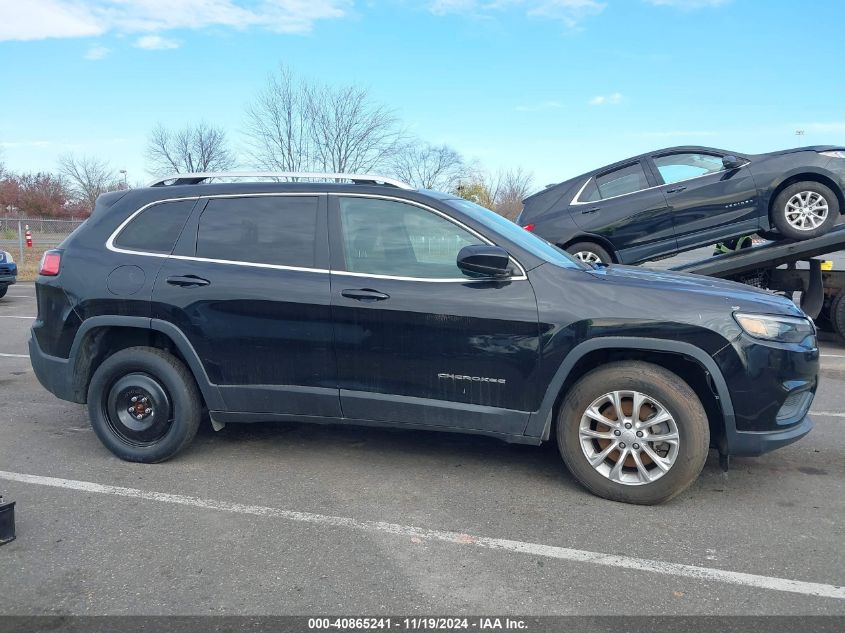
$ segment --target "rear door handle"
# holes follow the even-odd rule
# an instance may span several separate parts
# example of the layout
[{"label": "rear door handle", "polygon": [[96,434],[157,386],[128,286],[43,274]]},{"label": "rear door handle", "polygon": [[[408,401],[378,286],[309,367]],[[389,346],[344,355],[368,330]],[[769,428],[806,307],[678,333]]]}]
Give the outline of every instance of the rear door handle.
[{"label": "rear door handle", "polygon": [[585,210],[582,211],[582,214],[589,214],[594,213],[600,211],[601,207],[592,207],[592,208]]},{"label": "rear door handle", "polygon": [[389,295],[387,294],[370,289],[346,289],[341,292],[342,296],[348,298],[364,302],[374,302],[389,299]]},{"label": "rear door handle", "polygon": [[688,187],[684,186],[680,186],[671,189],[667,189],[665,193],[674,193],[683,191]]},{"label": "rear door handle", "polygon": [[206,286],[210,284],[209,280],[193,275],[185,275],[183,276],[171,276],[166,279],[166,283],[176,286],[183,287],[193,287]]}]

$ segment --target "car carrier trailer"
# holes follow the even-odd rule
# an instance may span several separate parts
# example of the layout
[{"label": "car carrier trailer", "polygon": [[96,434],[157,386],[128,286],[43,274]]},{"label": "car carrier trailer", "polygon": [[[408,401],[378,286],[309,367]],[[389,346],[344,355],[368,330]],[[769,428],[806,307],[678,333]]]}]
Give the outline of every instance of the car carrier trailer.
[{"label": "car carrier trailer", "polygon": [[[822,256],[845,250],[845,226],[841,226],[822,236],[802,241],[774,241],[670,268],[675,272],[686,272],[732,280],[768,290],[784,293],[791,297],[794,292],[801,292],[800,304],[805,313],[814,319],[820,328],[832,330],[845,342],[845,270],[822,270]],[[807,262],[809,268],[797,268],[798,262]]]}]

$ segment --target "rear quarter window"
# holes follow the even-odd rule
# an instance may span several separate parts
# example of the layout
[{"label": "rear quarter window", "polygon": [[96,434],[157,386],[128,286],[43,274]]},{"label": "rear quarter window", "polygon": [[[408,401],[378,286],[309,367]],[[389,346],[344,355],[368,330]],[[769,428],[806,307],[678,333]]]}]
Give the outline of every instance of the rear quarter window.
[{"label": "rear quarter window", "polygon": [[180,200],[157,203],[144,209],[129,222],[118,235],[113,242],[117,248],[141,252],[164,254],[170,254],[196,202],[195,200]]}]

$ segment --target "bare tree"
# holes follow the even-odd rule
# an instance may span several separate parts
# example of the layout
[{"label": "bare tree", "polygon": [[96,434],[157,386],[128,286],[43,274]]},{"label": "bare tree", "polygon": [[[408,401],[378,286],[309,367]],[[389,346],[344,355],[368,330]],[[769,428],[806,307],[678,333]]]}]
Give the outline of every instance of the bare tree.
[{"label": "bare tree", "polygon": [[492,210],[509,219],[514,220],[522,210],[523,206],[522,200],[529,194],[532,188],[533,176],[521,168],[501,170],[493,174],[486,172],[480,168],[476,168],[468,181],[462,181],[455,190],[458,195],[475,202]]},{"label": "bare tree", "polygon": [[107,161],[88,156],[77,157],[70,153],[59,158],[59,170],[61,175],[67,179],[74,197],[83,203],[89,212],[93,209],[97,199],[102,193],[119,189],[121,185],[114,171]]},{"label": "bare tree", "polygon": [[531,191],[533,184],[533,175],[529,172],[524,171],[522,167],[498,172],[497,191],[495,197],[495,211],[508,219],[515,220],[523,208],[523,201]]},{"label": "bare tree", "polygon": [[404,135],[397,118],[391,110],[372,101],[366,88],[351,85],[337,88],[328,86],[311,88],[308,92],[315,163],[323,169],[339,173],[367,172],[386,165],[403,144]]},{"label": "bare tree", "polygon": [[229,146],[225,131],[221,128],[212,126],[204,122],[193,125],[189,125],[177,130],[169,129],[160,124],[155,127],[151,133],[148,143],[146,155],[149,162],[148,171],[156,176],[170,173],[225,171],[231,169],[236,163],[235,157]]},{"label": "bare tree", "polygon": [[248,152],[257,166],[264,169],[282,171],[306,171],[312,168],[310,144],[311,127],[307,88],[287,67],[281,66],[277,75],[269,76],[267,85],[252,104],[247,109],[245,134],[249,148]]},{"label": "bare tree", "polygon": [[419,141],[415,141],[407,144],[396,153],[391,161],[390,171],[397,177],[412,185],[422,188],[444,191],[453,191],[461,181],[469,176],[469,169],[458,152],[446,145],[435,146]]},{"label": "bare tree", "polygon": [[281,67],[278,74],[270,77],[266,86],[247,111],[247,123],[245,131],[253,161],[261,167],[287,171],[318,170],[346,173],[366,171],[384,167],[404,143],[404,133],[393,111],[374,101],[366,88],[354,85],[334,86],[315,84],[298,78],[287,68]]}]

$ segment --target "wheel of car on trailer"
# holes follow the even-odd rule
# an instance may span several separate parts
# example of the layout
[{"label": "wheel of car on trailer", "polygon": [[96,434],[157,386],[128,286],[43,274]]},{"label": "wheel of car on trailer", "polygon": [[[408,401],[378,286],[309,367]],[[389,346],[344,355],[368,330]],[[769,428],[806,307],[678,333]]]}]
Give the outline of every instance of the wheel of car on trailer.
[{"label": "wheel of car on trailer", "polygon": [[567,247],[566,251],[573,255],[577,260],[590,264],[609,264],[613,263],[613,259],[610,253],[604,247],[592,242],[578,242]]},{"label": "wheel of car on trailer", "polygon": [[833,191],[818,182],[806,181],[792,184],[781,191],[775,200],[772,209],[772,222],[782,236],[788,238],[802,240],[820,236],[830,231],[839,219],[839,202]]},{"label": "wheel of car on trailer", "polygon": [[163,350],[147,347],[134,347],[119,351],[106,359],[96,370],[91,380],[88,391],[89,418],[93,429],[103,444],[117,456],[128,461],[155,463],[169,459],[188,445],[196,434],[201,418],[201,399],[193,377],[181,361]]},{"label": "wheel of car on trailer", "polygon": [[557,437],[560,452],[567,467],[580,482],[593,493],[611,500],[642,504],[660,503],[682,492],[696,479],[704,465],[709,447],[709,425],[703,406],[693,390],[677,375],[657,365],[638,361],[628,361],[595,369],[578,381],[567,394],[560,408],[557,423]]},{"label": "wheel of car on trailer", "polygon": [[841,338],[845,341],[845,291],[841,291],[832,299],[828,312],[828,318],[833,331]]}]

